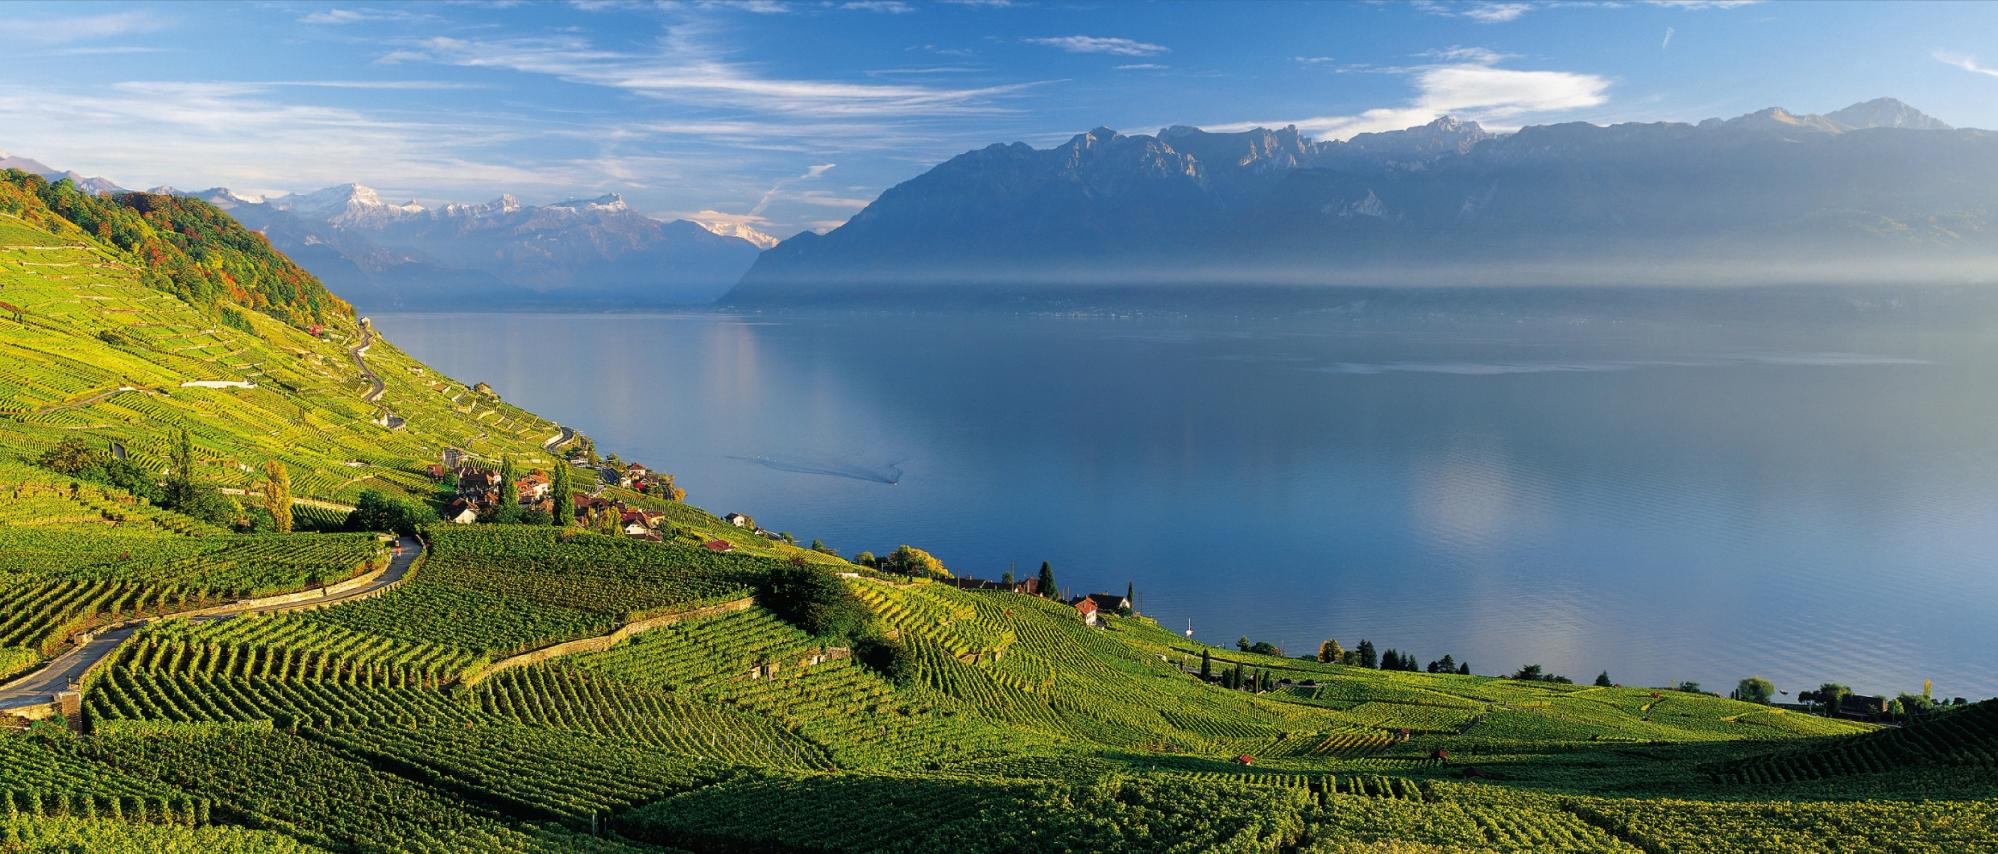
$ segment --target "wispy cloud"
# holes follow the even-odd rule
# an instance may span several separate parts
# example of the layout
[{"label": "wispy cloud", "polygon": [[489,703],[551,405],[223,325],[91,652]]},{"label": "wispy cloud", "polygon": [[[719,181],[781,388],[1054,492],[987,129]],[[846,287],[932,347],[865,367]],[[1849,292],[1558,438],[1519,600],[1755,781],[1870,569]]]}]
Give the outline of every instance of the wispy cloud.
[{"label": "wispy cloud", "polygon": [[1975,57],[1938,50],[1932,53],[1933,58],[1942,63],[1956,67],[1968,72],[1995,77],[1998,77],[1998,69],[1981,65]]},{"label": "wispy cloud", "polygon": [[848,0],[840,5],[841,10],[865,11],[888,14],[908,14],[917,11],[915,6],[901,0]]},{"label": "wispy cloud", "polygon": [[1433,15],[1464,18],[1483,23],[1501,23],[1515,20],[1534,9],[1536,4],[1524,2],[1492,2],[1488,0],[1477,0],[1473,2],[1452,2],[1448,0],[1413,0],[1412,5],[1420,11]]},{"label": "wispy cloud", "polygon": [[150,11],[138,10],[73,16],[0,17],[0,39],[20,44],[57,45],[150,33],[169,28],[171,21]]},{"label": "wispy cloud", "polygon": [[299,21],[306,24],[334,26],[376,22],[395,22],[408,23],[438,20],[435,16],[402,9],[375,7],[362,8],[335,8],[308,13],[300,17]]},{"label": "wispy cloud", "polygon": [[1426,50],[1415,55],[1420,58],[1449,62],[1468,63],[1482,65],[1492,65],[1508,59],[1517,58],[1517,55],[1496,51],[1485,47],[1453,45],[1445,48]]},{"label": "wispy cloud", "polygon": [[1650,5],[1672,7],[1691,10],[1725,9],[1734,9],[1759,4],[1763,0],[1645,0]]},{"label": "wispy cloud", "polygon": [[997,113],[1005,110],[994,102],[1036,84],[1031,83],[978,87],[943,87],[884,82],[860,82],[767,76],[753,66],[721,60],[723,52],[705,45],[701,28],[686,25],[671,28],[653,51],[641,53],[600,49],[581,37],[566,35],[489,39],[432,38],[384,56],[384,61],[424,61],[467,67],[501,69],[555,77],[569,82],[613,88],[660,100],[706,107],[761,111],[795,117],[897,116],[902,117]]},{"label": "wispy cloud", "polygon": [[1039,37],[1023,39],[1028,43],[1052,47],[1071,53],[1086,54],[1105,54],[1137,57],[1158,55],[1169,52],[1169,48],[1161,45],[1119,37],[1106,37],[1083,35]]},{"label": "wispy cloud", "polygon": [[1594,107],[1607,102],[1608,79],[1592,74],[1498,68],[1490,63],[1465,62],[1401,69],[1411,75],[1417,92],[1410,102],[1401,106],[1371,109],[1357,114],[1312,117],[1292,120],[1238,122],[1205,126],[1214,131],[1235,131],[1295,124],[1300,130],[1320,137],[1341,139],[1362,133],[1396,130],[1426,123],[1447,115],[1484,122],[1509,120],[1517,117]]},{"label": "wispy cloud", "polygon": [[1291,61],[1297,64],[1310,66],[1327,64],[1335,62],[1335,58],[1328,56],[1292,56]]},{"label": "wispy cloud", "polygon": [[1135,63],[1133,64],[1123,64],[1114,66],[1114,70],[1124,70],[1128,71],[1137,70],[1151,71],[1162,70],[1166,70],[1170,67],[1164,64],[1154,63]]},{"label": "wispy cloud", "polygon": [[1661,44],[1661,49],[1668,49],[1675,33],[1675,27],[1668,26],[1665,30]]}]

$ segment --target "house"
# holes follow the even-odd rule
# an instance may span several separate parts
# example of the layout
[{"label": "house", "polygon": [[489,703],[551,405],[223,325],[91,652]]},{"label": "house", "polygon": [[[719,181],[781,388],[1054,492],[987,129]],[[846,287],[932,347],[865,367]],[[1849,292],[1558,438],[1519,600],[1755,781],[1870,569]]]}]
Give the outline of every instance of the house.
[{"label": "house", "polygon": [[465,453],[460,449],[448,447],[441,450],[441,464],[447,469],[457,469],[464,461]]},{"label": "house", "polygon": [[1099,626],[1100,620],[1099,613],[1100,609],[1097,603],[1089,597],[1082,597],[1072,604],[1087,626]]},{"label": "house", "polygon": [[720,553],[727,553],[735,550],[733,544],[725,540],[715,539],[703,543],[703,547],[710,551]]},{"label": "house", "polygon": [[1099,610],[1111,613],[1119,613],[1129,610],[1131,606],[1130,600],[1124,596],[1113,594],[1093,593],[1081,598],[1094,601]]},{"label": "house", "polygon": [[722,517],[724,521],[738,528],[755,528],[755,523],[751,518],[741,513],[731,512]]},{"label": "house", "polygon": [[500,483],[502,477],[496,472],[467,467],[460,468],[458,484],[459,495],[473,495],[496,490]]},{"label": "house", "polygon": [[1888,707],[1888,701],[1885,697],[1861,695],[1847,695],[1841,699],[1837,713],[1840,717],[1868,720],[1873,720],[1885,715]]},{"label": "house", "polygon": [[516,486],[518,493],[518,500],[523,503],[533,503],[539,501],[547,496],[552,486],[548,475],[539,471],[534,471],[520,478]]},{"label": "house", "polygon": [[427,466],[425,471],[427,476],[433,481],[440,483],[445,482],[447,475],[447,470],[444,465],[437,463],[432,463]]},{"label": "house", "polygon": [[463,497],[453,499],[447,506],[443,516],[444,521],[455,524],[470,524],[476,522],[479,516],[477,509],[470,501]]},{"label": "house", "polygon": [[639,522],[626,522],[623,528],[625,535],[632,537],[645,537],[653,533],[649,527]]}]

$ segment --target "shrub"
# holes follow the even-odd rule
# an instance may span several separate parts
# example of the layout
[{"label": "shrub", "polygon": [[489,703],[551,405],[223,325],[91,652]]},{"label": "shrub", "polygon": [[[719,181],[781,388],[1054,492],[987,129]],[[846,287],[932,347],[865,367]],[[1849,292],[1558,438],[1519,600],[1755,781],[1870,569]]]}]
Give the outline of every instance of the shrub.
[{"label": "shrub", "polygon": [[348,516],[346,526],[349,531],[375,531],[413,535],[419,527],[439,521],[435,511],[426,505],[413,504],[386,495],[377,490],[363,490],[357,501],[356,508]]},{"label": "shrub", "polygon": [[787,621],[819,638],[851,637],[866,620],[868,613],[863,604],[834,573],[798,563],[794,563],[774,569],[766,578],[758,593],[759,603]]}]

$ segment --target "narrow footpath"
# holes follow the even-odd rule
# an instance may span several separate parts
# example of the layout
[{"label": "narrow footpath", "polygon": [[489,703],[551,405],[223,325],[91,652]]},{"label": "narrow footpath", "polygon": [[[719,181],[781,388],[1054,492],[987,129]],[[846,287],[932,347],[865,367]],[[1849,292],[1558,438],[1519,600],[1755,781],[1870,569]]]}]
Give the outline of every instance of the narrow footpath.
[{"label": "narrow footpath", "polygon": [[[91,667],[110,655],[147,622],[174,617],[165,616],[127,623],[101,632],[86,643],[76,646],[37,670],[0,686],[0,711],[26,706],[44,705],[53,702],[56,693],[67,689]],[[271,604],[257,604],[257,600],[250,600],[190,619],[205,622],[224,620],[246,614],[277,612],[329,606],[365,596],[402,580],[422,553],[422,544],[413,537],[401,537],[402,554],[393,557],[385,572],[366,585],[337,594]]]}]

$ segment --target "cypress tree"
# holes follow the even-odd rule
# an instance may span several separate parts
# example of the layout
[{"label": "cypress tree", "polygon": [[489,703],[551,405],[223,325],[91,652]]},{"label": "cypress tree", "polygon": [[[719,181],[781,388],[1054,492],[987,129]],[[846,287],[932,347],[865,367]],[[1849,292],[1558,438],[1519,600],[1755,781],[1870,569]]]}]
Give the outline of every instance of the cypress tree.
[{"label": "cypress tree", "polygon": [[1369,640],[1362,639],[1358,648],[1359,660],[1359,666],[1370,668],[1376,668],[1379,661],[1374,647]]},{"label": "cypress tree", "polygon": [[1613,683],[1605,670],[1598,675],[1594,681],[1594,685],[1598,687],[1611,687]]},{"label": "cypress tree", "polygon": [[570,467],[568,463],[559,460],[555,463],[552,481],[553,493],[553,510],[551,524],[558,527],[568,526],[574,522],[574,506],[570,476]]},{"label": "cypress tree", "polygon": [[1059,600],[1059,593],[1056,587],[1054,575],[1049,562],[1044,560],[1039,570],[1038,581],[1041,595],[1051,599]]},{"label": "cypress tree", "polygon": [[1461,675],[1471,675],[1471,671],[1467,662],[1465,662],[1460,664],[1457,672]]},{"label": "cypress tree", "polygon": [[1240,689],[1243,683],[1244,678],[1243,665],[1238,661],[1233,668],[1230,688]]},{"label": "cypress tree", "polygon": [[1208,682],[1212,681],[1212,667],[1211,656],[1208,650],[1203,649],[1201,653],[1201,660],[1200,677],[1203,682]]}]

